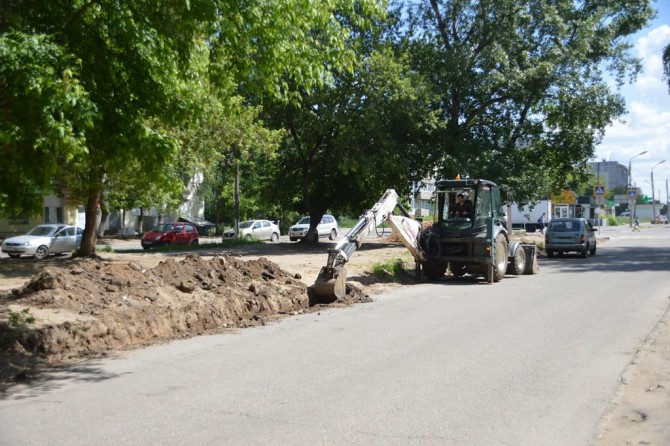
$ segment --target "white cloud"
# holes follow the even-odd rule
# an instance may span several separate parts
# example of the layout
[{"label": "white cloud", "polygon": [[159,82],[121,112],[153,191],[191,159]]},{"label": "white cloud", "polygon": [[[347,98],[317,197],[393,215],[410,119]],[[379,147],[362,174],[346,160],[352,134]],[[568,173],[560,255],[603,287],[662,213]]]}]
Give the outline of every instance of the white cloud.
[{"label": "white cloud", "polygon": [[643,70],[635,83],[622,89],[622,93],[626,99],[628,112],[622,119],[623,122],[617,122],[608,128],[602,143],[597,149],[597,158],[615,161],[627,165],[630,159],[646,149],[647,153],[635,158],[632,167],[633,181],[647,194],[651,194],[650,176],[652,167],[662,160],[667,161],[654,169],[654,177],[664,179],[670,174],[670,97],[667,80],[663,80],[662,51],[670,42],[670,26],[664,25],[651,29],[634,43],[635,55],[642,60]]}]

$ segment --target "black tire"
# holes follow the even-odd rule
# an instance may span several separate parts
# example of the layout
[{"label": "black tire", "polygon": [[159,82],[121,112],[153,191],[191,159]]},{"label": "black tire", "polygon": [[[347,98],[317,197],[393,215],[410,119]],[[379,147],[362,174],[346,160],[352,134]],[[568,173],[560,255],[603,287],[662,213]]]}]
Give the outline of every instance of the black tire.
[{"label": "black tire", "polygon": [[40,260],[47,258],[49,254],[49,249],[46,245],[42,245],[37,248],[37,249],[35,253],[35,258],[39,259]]},{"label": "black tire", "polygon": [[580,253],[580,257],[583,258],[587,258],[589,250],[589,246],[588,243]]},{"label": "black tire", "polygon": [[464,276],[467,272],[467,265],[463,263],[459,262],[452,262],[449,264],[449,268],[451,272],[454,277],[460,277]]},{"label": "black tire", "polygon": [[329,238],[331,241],[335,240],[337,236],[337,231],[334,229],[332,229],[330,233]]},{"label": "black tire", "polygon": [[271,236],[270,241],[273,243],[277,243],[279,239],[279,234],[273,232]]},{"label": "black tire", "polygon": [[249,235],[247,234],[244,238],[244,240],[249,241],[252,239],[251,235]]},{"label": "black tire", "polygon": [[22,255],[19,253],[8,253],[8,254],[10,258],[14,258],[15,259],[20,257]]},{"label": "black tire", "polygon": [[297,241],[298,239],[294,237],[289,237],[289,240],[292,241]]},{"label": "black tire", "polygon": [[191,241],[191,245],[199,245],[199,239],[195,239]]},{"label": "black tire", "polygon": [[596,255],[596,251],[597,245],[594,243],[593,247],[592,247],[589,252],[591,256]]},{"label": "black tire", "polygon": [[151,248],[148,246],[143,246],[144,251],[145,250],[149,250]]},{"label": "black tire", "polygon": [[524,273],[526,261],[526,255],[525,250],[521,247],[517,247],[512,260],[509,265],[510,273],[516,275],[520,275]]},{"label": "black tire", "polygon": [[547,253],[547,257],[549,258],[553,258],[554,256],[554,252],[550,250],[548,250]]},{"label": "black tire", "polygon": [[433,281],[438,280],[443,277],[446,271],[446,266],[438,263],[423,263],[423,273],[428,279]]},{"label": "black tire", "polygon": [[436,259],[441,257],[441,247],[439,237],[434,236],[430,235],[425,242],[425,253],[428,258]]},{"label": "black tire", "polygon": [[498,235],[495,240],[495,245],[494,254],[495,256],[493,266],[493,282],[498,282],[502,280],[507,270],[508,260],[508,242],[506,238],[502,235]]}]

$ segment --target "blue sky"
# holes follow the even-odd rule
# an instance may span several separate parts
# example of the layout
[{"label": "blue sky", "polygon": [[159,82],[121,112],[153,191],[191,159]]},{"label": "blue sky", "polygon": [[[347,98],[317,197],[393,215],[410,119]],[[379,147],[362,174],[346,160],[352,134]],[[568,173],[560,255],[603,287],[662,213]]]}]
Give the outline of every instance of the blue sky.
[{"label": "blue sky", "polygon": [[651,197],[651,168],[662,160],[666,161],[653,168],[654,185],[656,200],[666,201],[666,180],[670,183],[670,93],[667,80],[663,80],[663,72],[661,58],[663,48],[670,43],[670,0],[656,0],[655,7],[658,11],[657,17],[647,27],[630,38],[634,46],[632,50],[634,55],[642,60],[643,70],[634,84],[626,85],[620,90],[626,100],[627,114],[608,128],[602,142],[596,149],[597,160],[616,161],[627,166],[631,158],[646,150],[646,154],[635,157],[632,161],[632,182],[642,189],[642,193]]}]

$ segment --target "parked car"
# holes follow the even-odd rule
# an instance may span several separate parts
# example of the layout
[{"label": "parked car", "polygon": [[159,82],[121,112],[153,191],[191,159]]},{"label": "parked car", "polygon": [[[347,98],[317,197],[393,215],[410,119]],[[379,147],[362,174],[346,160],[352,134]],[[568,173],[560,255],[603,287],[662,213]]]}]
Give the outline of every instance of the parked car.
[{"label": "parked car", "polygon": [[654,224],[667,224],[668,222],[667,217],[663,215],[659,214],[657,216],[651,220],[651,223]]},{"label": "parked car", "polygon": [[[240,237],[249,240],[253,239],[264,240],[269,240],[274,243],[278,241],[280,236],[280,228],[275,223],[262,219],[239,222],[239,227]],[[223,240],[235,238],[235,229],[233,228],[224,232],[223,236]]]},{"label": "parked car", "polygon": [[595,230],[589,221],[583,218],[555,218],[550,221],[545,234],[545,246],[547,257],[553,257],[555,253],[561,254],[567,252],[578,252],[584,259],[588,254],[595,255],[597,246]]},{"label": "parked car", "polygon": [[6,253],[12,258],[18,258],[22,255],[33,256],[38,259],[44,259],[51,253],[59,255],[77,250],[81,245],[81,241],[83,233],[83,229],[74,226],[59,224],[43,224],[31,229],[27,234],[8,238],[3,241],[1,247],[2,252]]},{"label": "parked car", "polygon": [[621,212],[620,217],[630,217],[631,214],[630,211],[623,211],[625,212]]},{"label": "parked car", "polygon": [[[335,240],[339,232],[339,226],[337,220],[331,215],[327,214],[322,217],[320,222],[317,226],[317,232],[319,237],[324,236],[328,236],[330,240]],[[304,238],[309,230],[310,224],[310,216],[304,216],[294,225],[289,228],[289,237],[290,241],[296,241]]]},{"label": "parked car", "polygon": [[150,231],[144,234],[141,240],[142,247],[146,250],[155,247],[169,245],[195,245],[199,244],[199,234],[195,226],[191,223],[179,222],[159,224]]}]

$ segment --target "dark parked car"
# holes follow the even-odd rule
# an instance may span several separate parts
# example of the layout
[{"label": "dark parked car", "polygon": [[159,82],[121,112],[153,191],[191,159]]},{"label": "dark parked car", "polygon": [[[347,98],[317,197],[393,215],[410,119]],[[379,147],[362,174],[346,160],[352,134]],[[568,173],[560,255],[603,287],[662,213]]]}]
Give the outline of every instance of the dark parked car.
[{"label": "dark parked car", "polygon": [[171,223],[159,224],[149,232],[144,234],[141,241],[141,245],[145,250],[153,247],[169,245],[195,245],[199,244],[199,234],[195,226],[190,223],[177,222]]},{"label": "dark parked car", "polygon": [[555,218],[550,221],[545,234],[545,245],[547,257],[553,257],[555,253],[561,254],[567,252],[578,252],[584,259],[588,254],[595,255],[597,246],[595,230],[589,221],[583,218]]}]

